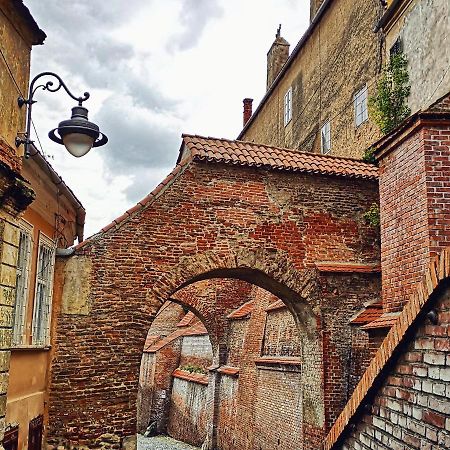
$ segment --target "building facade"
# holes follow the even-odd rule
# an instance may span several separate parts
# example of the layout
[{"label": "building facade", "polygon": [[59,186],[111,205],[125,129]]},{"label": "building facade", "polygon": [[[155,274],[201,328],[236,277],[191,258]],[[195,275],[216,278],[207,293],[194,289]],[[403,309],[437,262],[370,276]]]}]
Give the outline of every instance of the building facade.
[{"label": "building facade", "polygon": [[47,392],[50,367],[54,280],[55,259],[58,249],[65,249],[74,244],[76,238],[83,240],[85,210],[72,192],[40,152],[33,148],[29,159],[23,159],[23,147],[16,148],[15,138],[25,131],[25,118],[26,108],[19,108],[17,101],[19,96],[27,97],[30,69],[30,54],[32,46],[43,44],[46,35],[38,26],[22,1],[0,0],[0,164],[1,206],[0,211],[1,273],[0,277],[1,293],[1,345],[2,401],[0,405],[1,430],[3,446],[8,449],[41,449],[48,403]]},{"label": "building facade", "polygon": [[[373,29],[382,14],[382,6],[373,1],[357,0],[327,0],[322,2],[316,1],[311,3],[312,20],[309,27],[288,57],[286,46],[279,43],[281,37],[277,37],[268,55],[268,78],[271,82],[263,99],[239,135],[237,139],[303,151],[348,157],[361,158],[365,149],[380,136],[378,129],[368,117],[368,97],[373,93],[382,62],[383,43]],[[279,70],[274,77],[274,66]]]},{"label": "building facade", "polygon": [[17,103],[18,96],[27,91],[30,67],[30,56],[31,46],[44,43],[45,35],[39,28],[26,7],[18,1],[1,0],[0,5],[0,146],[0,195],[1,199],[0,218],[0,238],[1,252],[0,275],[0,307],[1,313],[0,330],[1,336],[0,351],[1,395],[0,410],[0,433],[2,438],[4,433],[9,376],[14,308],[16,296],[17,264],[20,242],[19,217],[30,203],[35,199],[35,194],[30,184],[22,174],[22,154],[15,146],[15,136],[25,128],[25,110],[21,110]]},{"label": "building facade", "polygon": [[59,307],[53,300],[55,261],[57,252],[73,245],[77,237],[82,240],[85,212],[83,207],[65,183],[41,154],[35,151],[31,157],[23,162],[22,175],[28,180],[35,194],[35,200],[24,212],[17,221],[19,234],[15,302],[13,318],[13,327],[6,414],[7,437],[16,435],[19,449],[38,448],[44,434],[44,425],[47,412],[48,383],[50,370],[52,329],[55,325],[52,321],[53,310]]},{"label": "building facade", "polygon": [[[131,446],[136,431],[164,431],[208,449],[271,449],[446,448],[449,444],[448,416],[449,360],[448,298],[449,258],[449,131],[450,115],[448,67],[448,1],[430,0],[378,1],[323,0],[311,2],[311,25],[291,53],[279,31],[268,53],[267,94],[250,118],[248,98],[244,128],[236,141],[184,135],[175,170],[150,194],[87,241],[76,246],[74,255],[58,258],[54,345],[50,374],[48,443],[51,448]],[[378,91],[384,65],[399,51],[407,59],[410,116],[384,137],[369,115],[369,99]],[[209,336],[211,349],[197,376],[184,369],[194,360],[193,343],[186,334],[185,309],[196,315],[204,326],[189,337]],[[378,166],[357,160],[372,146]],[[181,305],[172,316],[165,308],[169,300]],[[255,288],[267,293],[258,300]],[[195,427],[189,416],[201,417]],[[73,221],[75,211],[66,209]]]}]

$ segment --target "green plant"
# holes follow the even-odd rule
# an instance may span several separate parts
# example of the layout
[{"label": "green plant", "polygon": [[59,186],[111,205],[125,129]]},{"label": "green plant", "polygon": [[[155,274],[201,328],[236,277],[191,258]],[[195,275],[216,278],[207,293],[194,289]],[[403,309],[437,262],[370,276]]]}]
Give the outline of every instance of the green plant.
[{"label": "green plant", "polygon": [[366,213],[362,214],[366,222],[373,227],[379,227],[380,225],[380,214],[379,205],[376,203],[372,203],[372,204]]},{"label": "green plant", "polygon": [[181,365],[180,370],[186,371],[190,373],[198,373],[205,374],[206,372],[207,371],[203,368],[199,366],[188,364],[183,366],[182,367]]},{"label": "green plant", "polygon": [[379,127],[383,134],[387,134],[400,124],[409,115],[411,111],[407,104],[407,99],[410,93],[409,76],[407,68],[407,57],[402,53],[397,53],[391,57],[388,63],[384,66],[381,77],[377,84],[377,90],[375,94],[369,98],[369,108],[370,116]]},{"label": "green plant", "polygon": [[377,162],[375,156],[375,151],[373,147],[369,147],[371,148],[366,149],[362,158],[362,159],[364,162],[372,164],[377,165]]}]

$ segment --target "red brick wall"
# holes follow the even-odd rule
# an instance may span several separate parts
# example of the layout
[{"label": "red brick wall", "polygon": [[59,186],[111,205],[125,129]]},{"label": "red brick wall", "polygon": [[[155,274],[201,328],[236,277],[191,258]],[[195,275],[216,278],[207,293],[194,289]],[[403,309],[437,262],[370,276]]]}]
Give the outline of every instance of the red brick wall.
[{"label": "red brick wall", "polygon": [[432,256],[438,254],[441,249],[450,244],[450,197],[449,193],[450,173],[450,125],[426,126],[421,129],[415,129],[409,137],[380,159],[380,196],[382,269],[383,277],[383,302],[385,311],[396,311],[401,310],[413,287],[419,281]]},{"label": "red brick wall", "polygon": [[279,369],[268,368],[258,368],[256,390],[254,428],[254,447],[263,450],[284,449],[295,450],[309,447],[303,444],[303,426],[301,380],[301,375],[298,369],[294,371]]},{"label": "red brick wall", "polygon": [[[355,382],[359,380],[361,373],[352,363],[353,359],[361,357],[361,355],[357,355],[359,343],[352,341],[352,327],[349,323],[353,311],[358,311],[364,303],[377,299],[380,287],[380,282],[378,274],[330,274],[322,274],[321,281],[323,336],[324,372],[325,416],[327,430],[332,426],[343,408],[352,392]],[[352,371],[352,367],[357,370]]]},{"label": "red brick wall", "polygon": [[[305,392],[310,398],[306,403],[307,410],[322,409],[321,392],[314,392],[322,381],[321,343],[317,340],[325,323],[320,318],[324,307],[329,308],[329,323],[337,323],[335,311],[342,298],[332,292],[322,300],[315,293],[313,271],[314,263],[319,259],[360,263],[378,261],[377,235],[362,219],[367,206],[377,199],[377,183],[363,180],[304,174],[292,174],[207,164],[192,164],[149,206],[137,212],[119,226],[103,233],[78,251],[92,260],[90,301],[91,311],[86,315],[61,314],[58,318],[50,391],[48,431],[51,443],[71,441],[74,445],[91,441],[101,434],[110,433],[126,436],[136,431],[136,400],[141,353],[147,331],[158,308],[180,286],[211,270],[218,270],[209,276],[238,276],[265,287],[285,299],[297,316],[296,324],[315,336],[306,349],[305,380],[309,380],[308,371],[318,377],[316,387],[308,386]],[[201,318],[217,338],[223,322],[219,302],[203,302]],[[349,340],[336,325],[331,325],[329,341],[333,344],[324,354],[333,355],[334,350],[349,345]],[[351,301],[341,325],[362,306]],[[323,413],[308,415],[308,419],[322,428]],[[248,382],[245,396],[250,399],[256,381],[253,377]],[[254,411],[247,410],[242,418],[250,417]]]},{"label": "red brick wall", "polygon": [[292,315],[286,308],[268,311],[266,320],[262,355],[279,356],[301,357],[300,340],[294,319]]},{"label": "red brick wall", "polygon": [[336,448],[348,449],[363,448],[378,448],[439,449],[450,448],[450,421],[448,413],[450,409],[449,393],[450,371],[450,289],[447,282],[445,289],[442,289],[430,306],[438,310],[438,325],[433,325],[423,314],[410,336],[409,343],[401,349],[400,355],[385,375],[381,385],[367,402],[366,412],[353,419],[353,429]]}]

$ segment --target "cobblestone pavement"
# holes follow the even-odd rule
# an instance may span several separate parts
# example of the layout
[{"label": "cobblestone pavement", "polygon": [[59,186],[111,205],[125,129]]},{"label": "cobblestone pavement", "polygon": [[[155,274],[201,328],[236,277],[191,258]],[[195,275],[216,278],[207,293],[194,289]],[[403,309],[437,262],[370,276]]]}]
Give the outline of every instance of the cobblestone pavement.
[{"label": "cobblestone pavement", "polygon": [[176,440],[166,436],[149,437],[147,438],[143,436],[138,434],[137,437],[137,450],[200,450],[198,448]]}]

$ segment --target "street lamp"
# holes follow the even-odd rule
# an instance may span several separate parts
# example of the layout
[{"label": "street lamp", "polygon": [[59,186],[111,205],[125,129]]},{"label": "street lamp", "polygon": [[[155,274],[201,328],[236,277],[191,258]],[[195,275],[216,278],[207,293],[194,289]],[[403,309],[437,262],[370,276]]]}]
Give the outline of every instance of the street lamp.
[{"label": "street lamp", "polygon": [[[34,142],[30,140],[31,118],[32,105],[37,102],[33,98],[38,88],[52,92],[57,92],[62,86],[71,98],[78,102],[78,106],[73,107],[71,119],[65,120],[59,123],[58,127],[49,132],[49,138],[55,142],[64,145],[69,152],[76,157],[80,157],[88,153],[92,147],[98,147],[104,145],[108,142],[107,136],[100,132],[99,127],[88,120],[88,110],[81,104],[91,96],[88,92],[84,93],[83,97],[75,97],[69,90],[59,75],[52,72],[42,72],[34,77],[30,84],[28,99],[21,97],[18,98],[18,102],[19,108],[26,104],[28,108],[27,115],[26,131],[22,137],[17,136],[15,142],[17,147],[24,143],[24,152],[25,158],[29,158],[30,154],[30,146]],[[50,76],[58,79],[58,83],[54,88],[52,80],[45,83],[35,86],[36,81],[45,76]]]}]

